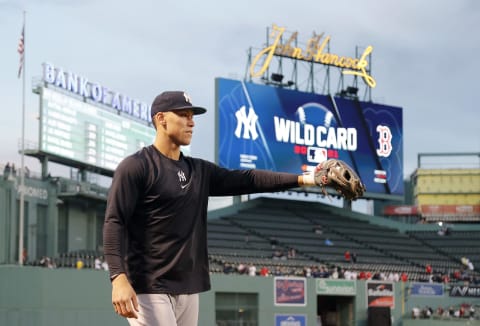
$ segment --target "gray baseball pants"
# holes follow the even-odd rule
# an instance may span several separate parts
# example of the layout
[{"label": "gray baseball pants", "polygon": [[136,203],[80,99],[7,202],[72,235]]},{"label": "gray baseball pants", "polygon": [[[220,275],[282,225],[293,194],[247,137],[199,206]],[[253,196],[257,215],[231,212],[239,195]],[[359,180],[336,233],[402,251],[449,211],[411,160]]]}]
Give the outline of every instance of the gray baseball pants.
[{"label": "gray baseball pants", "polygon": [[131,326],[198,326],[199,300],[199,294],[183,295],[153,294],[139,294],[137,297],[139,305],[138,319],[130,318],[127,319]]}]

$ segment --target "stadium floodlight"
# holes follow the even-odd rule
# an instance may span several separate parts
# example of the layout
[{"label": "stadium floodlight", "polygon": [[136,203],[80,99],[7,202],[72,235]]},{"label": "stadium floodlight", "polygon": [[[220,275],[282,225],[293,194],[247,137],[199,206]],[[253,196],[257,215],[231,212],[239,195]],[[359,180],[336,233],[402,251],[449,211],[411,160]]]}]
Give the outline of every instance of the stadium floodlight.
[{"label": "stadium floodlight", "polygon": [[272,73],[271,76],[271,80],[278,83],[282,83],[284,76],[284,75],[276,73]]},{"label": "stadium floodlight", "polygon": [[282,82],[284,78],[284,75],[279,73],[271,73],[270,78],[264,77],[260,79],[267,85],[273,85],[279,87],[291,87],[295,85],[295,81],[290,80],[284,83]]},{"label": "stadium floodlight", "polygon": [[357,95],[358,92],[358,88],[356,87],[348,86],[346,89],[347,94],[353,95]]}]

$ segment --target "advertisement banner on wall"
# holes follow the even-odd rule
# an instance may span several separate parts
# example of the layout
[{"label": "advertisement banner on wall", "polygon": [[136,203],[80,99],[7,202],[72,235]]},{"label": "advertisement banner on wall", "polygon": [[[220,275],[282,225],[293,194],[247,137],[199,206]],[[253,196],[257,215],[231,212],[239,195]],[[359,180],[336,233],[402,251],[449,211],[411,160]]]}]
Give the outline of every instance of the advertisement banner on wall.
[{"label": "advertisement banner on wall", "polygon": [[275,317],[275,326],[307,326],[307,316],[305,315],[293,314],[276,314]]},{"label": "advertisement banner on wall", "polygon": [[393,282],[373,281],[367,281],[366,284],[367,307],[384,307],[386,306],[391,308],[395,308],[395,302],[394,287]]},{"label": "advertisement banner on wall", "polygon": [[274,277],[274,302],[276,306],[306,306],[306,278],[290,277]]},{"label": "advertisement banner on wall", "polygon": [[480,296],[480,286],[451,286],[449,295],[452,297],[474,297],[479,298]]},{"label": "advertisement banner on wall", "polygon": [[338,280],[334,279],[316,279],[316,288],[317,294],[325,295],[342,296],[356,296],[356,282],[353,280],[341,280],[343,279]]},{"label": "advertisement banner on wall", "polygon": [[439,283],[411,283],[410,294],[413,296],[438,297],[444,295],[444,289],[443,284]]}]

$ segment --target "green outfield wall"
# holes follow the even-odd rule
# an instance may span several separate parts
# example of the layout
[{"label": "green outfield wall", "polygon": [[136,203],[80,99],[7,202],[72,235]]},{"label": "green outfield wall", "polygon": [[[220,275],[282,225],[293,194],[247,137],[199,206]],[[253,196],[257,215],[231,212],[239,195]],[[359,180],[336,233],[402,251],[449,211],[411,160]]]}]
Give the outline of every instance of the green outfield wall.
[{"label": "green outfield wall", "polygon": [[[51,269],[38,267],[4,265],[0,267],[0,326],[56,326],[127,325],[126,321],[114,314],[110,300],[111,290],[107,272],[88,269],[83,270],[67,269]],[[272,277],[254,277],[235,275],[213,274],[212,279],[212,290],[201,294],[199,326],[213,326],[220,325],[219,321],[224,319],[225,314],[236,313],[237,321],[244,318],[244,325],[255,325],[259,326],[276,325],[277,316],[300,316],[306,321],[305,325],[317,326],[318,311],[323,309],[321,305],[333,307],[336,312],[330,312],[329,322],[336,320],[337,325],[367,325],[367,289],[365,281],[353,281],[354,287],[341,280],[330,282],[331,280],[309,278],[305,280],[304,304],[278,304],[278,293],[275,289],[276,279]],[[410,295],[412,284],[399,282],[393,284],[392,300],[395,306],[390,310],[394,325],[480,325],[478,320],[457,319],[447,320],[432,319],[428,320],[414,320],[410,318],[411,309],[415,306],[422,308],[428,306],[433,308],[455,306],[465,303],[480,305],[480,299],[471,297],[450,297],[447,286],[443,295],[435,297],[419,296]],[[248,323],[250,316],[254,316],[256,324]]]}]

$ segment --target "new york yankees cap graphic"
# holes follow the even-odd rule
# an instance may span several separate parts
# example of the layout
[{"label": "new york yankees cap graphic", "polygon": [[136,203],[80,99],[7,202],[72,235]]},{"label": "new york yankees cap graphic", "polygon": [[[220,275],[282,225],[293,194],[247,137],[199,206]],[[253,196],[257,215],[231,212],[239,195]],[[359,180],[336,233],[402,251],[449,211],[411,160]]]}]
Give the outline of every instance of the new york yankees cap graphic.
[{"label": "new york yankees cap graphic", "polygon": [[182,91],[165,91],[158,95],[154,100],[151,107],[151,115],[152,119],[158,112],[164,112],[177,110],[188,109],[192,110],[194,115],[202,114],[207,111],[204,107],[193,106],[193,105],[189,96],[186,92]]}]

